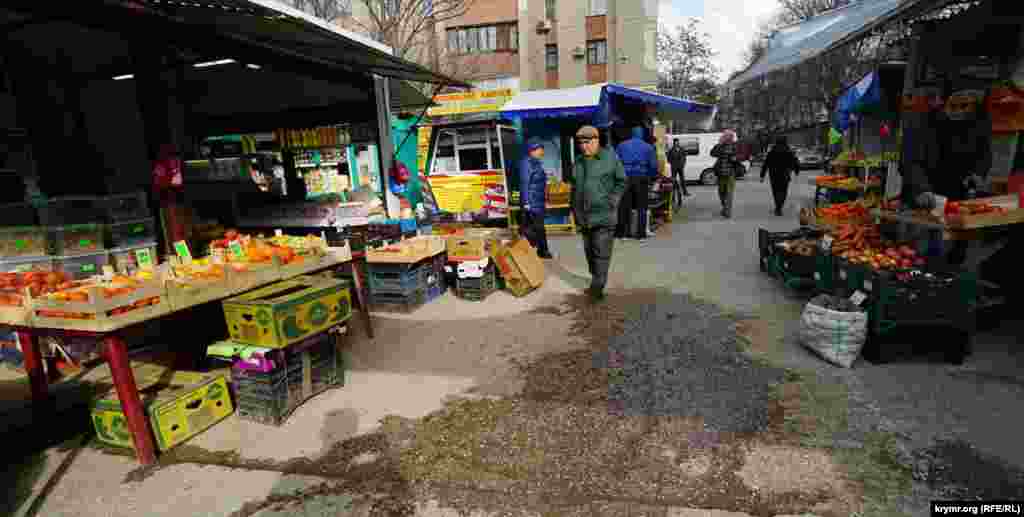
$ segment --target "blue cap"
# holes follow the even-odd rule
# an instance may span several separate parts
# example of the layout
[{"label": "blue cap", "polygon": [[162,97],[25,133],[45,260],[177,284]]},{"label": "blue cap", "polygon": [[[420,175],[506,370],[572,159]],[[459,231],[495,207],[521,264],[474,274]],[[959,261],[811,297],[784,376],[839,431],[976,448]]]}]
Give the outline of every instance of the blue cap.
[{"label": "blue cap", "polygon": [[534,138],[529,140],[527,144],[527,152],[531,152],[535,150],[544,147],[540,140]]}]

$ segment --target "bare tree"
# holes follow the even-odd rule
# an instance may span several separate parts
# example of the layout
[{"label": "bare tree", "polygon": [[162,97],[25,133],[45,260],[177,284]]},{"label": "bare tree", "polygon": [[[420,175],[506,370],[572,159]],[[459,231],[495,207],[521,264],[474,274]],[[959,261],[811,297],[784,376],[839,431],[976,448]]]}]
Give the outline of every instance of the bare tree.
[{"label": "bare tree", "polygon": [[805,21],[827,11],[845,6],[851,2],[851,0],[778,0],[780,7],[780,15],[778,19],[785,24],[790,24]]},{"label": "bare tree", "polygon": [[664,94],[697,100],[717,100],[717,68],[712,61],[716,54],[711,47],[708,34],[700,31],[697,20],[692,19],[687,23],[670,29],[664,26],[659,27],[656,43],[657,61],[659,69],[659,91]]},{"label": "bare tree", "polygon": [[448,21],[465,15],[474,0],[351,0],[358,5],[352,7],[356,10],[353,23],[369,36],[390,46],[398,57],[407,58],[420,52],[423,46],[437,45],[437,27]]},{"label": "bare tree", "polygon": [[343,16],[349,16],[352,12],[352,0],[289,0],[289,4],[298,9],[329,22],[333,22]]}]

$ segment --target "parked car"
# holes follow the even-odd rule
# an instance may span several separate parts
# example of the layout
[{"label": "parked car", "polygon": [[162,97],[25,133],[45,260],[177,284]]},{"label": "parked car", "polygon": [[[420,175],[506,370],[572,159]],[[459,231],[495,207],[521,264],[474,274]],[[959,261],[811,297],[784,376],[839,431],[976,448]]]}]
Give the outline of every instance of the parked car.
[{"label": "parked car", "polygon": [[813,150],[802,148],[795,148],[794,151],[799,162],[800,170],[825,169],[827,168],[828,159],[821,153]]},{"label": "parked car", "polygon": [[[687,162],[684,173],[684,180],[688,183],[700,183],[706,185],[714,185],[717,181],[713,168],[716,159],[710,156],[711,149],[718,143],[722,133],[718,132],[715,133],[697,133],[668,135],[668,143],[671,147],[673,140],[679,140],[688,155]],[[744,163],[737,177],[742,179],[747,173],[750,165],[749,161]]]}]

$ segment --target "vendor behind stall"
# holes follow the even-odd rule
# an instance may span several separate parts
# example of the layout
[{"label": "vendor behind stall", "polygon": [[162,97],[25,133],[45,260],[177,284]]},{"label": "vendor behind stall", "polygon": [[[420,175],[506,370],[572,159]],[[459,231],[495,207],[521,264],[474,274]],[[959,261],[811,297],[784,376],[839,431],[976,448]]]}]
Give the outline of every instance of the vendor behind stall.
[{"label": "vendor behind stall", "polygon": [[[991,120],[986,116],[983,108],[984,92],[977,90],[963,90],[955,93],[942,105],[942,112],[937,112],[936,92],[921,92],[928,97],[928,112],[919,116],[912,130],[907,133],[905,144],[905,166],[908,174],[905,183],[905,201],[918,208],[929,209],[936,207],[936,194],[950,201],[959,201],[976,196],[978,192],[989,192],[988,177],[992,164],[991,139]],[[966,258],[967,241],[957,241],[948,258],[951,264],[962,264]]]},{"label": "vendor behind stall", "polygon": [[988,191],[988,175],[992,165],[991,140],[991,122],[982,109],[984,92],[976,90],[964,90],[954,94],[946,102],[942,113],[930,111],[922,116],[913,131],[908,131],[905,145],[908,193],[912,204],[920,208],[933,208],[936,202],[935,195],[941,195],[952,201],[959,201],[971,197],[978,191]]}]

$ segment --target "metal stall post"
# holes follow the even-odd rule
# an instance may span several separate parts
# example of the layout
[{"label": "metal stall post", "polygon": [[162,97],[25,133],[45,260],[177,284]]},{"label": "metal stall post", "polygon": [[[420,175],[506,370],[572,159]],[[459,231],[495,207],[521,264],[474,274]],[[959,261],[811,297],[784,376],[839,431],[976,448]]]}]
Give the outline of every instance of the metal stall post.
[{"label": "metal stall post", "polygon": [[374,75],[374,79],[378,124],[378,148],[380,156],[382,188],[385,196],[385,204],[388,216],[396,219],[400,217],[401,207],[399,198],[391,192],[390,183],[388,176],[395,158],[391,127],[391,108],[388,78]]}]

